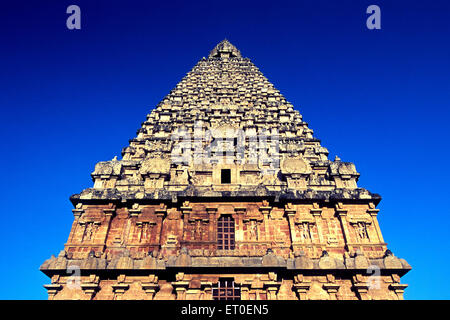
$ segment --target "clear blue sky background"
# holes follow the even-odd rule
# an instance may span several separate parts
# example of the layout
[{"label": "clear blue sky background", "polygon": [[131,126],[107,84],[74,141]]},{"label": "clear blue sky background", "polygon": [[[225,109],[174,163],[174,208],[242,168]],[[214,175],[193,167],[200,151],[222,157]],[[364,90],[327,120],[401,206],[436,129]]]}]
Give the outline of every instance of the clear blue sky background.
[{"label": "clear blue sky background", "polygon": [[[2,288],[0,299],[47,299],[46,290],[41,286],[51,281],[37,269],[43,261],[64,248],[73,220],[69,196],[93,185],[90,176],[96,162],[113,159],[129,141],[151,110],[197,62],[225,37],[238,47],[244,56],[249,57],[300,112],[333,158],[338,155],[345,161],[353,161],[361,175],[359,185],[381,194],[379,221],[388,246],[397,256],[407,259],[414,269],[402,279],[410,285],[405,294],[406,299],[448,299],[449,232],[450,228],[448,185],[449,181],[450,13],[448,1],[265,1],[209,1],[204,3],[184,1],[57,1],[3,1],[0,10],[0,66],[1,148],[0,167],[2,171],[0,232]],[[66,7],[71,4],[80,5],[82,15],[82,30],[72,32],[66,28]],[[366,7],[371,4],[379,4],[382,14],[382,30],[371,31],[366,28]]]}]

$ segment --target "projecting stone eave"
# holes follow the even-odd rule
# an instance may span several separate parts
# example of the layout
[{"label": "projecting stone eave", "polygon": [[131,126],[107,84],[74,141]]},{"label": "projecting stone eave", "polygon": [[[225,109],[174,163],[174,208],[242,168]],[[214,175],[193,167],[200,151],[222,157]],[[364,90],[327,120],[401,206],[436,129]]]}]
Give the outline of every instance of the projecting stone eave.
[{"label": "projecting stone eave", "polygon": [[217,272],[217,269],[226,268],[233,272],[244,270],[249,270],[265,272],[277,270],[281,272],[301,272],[305,275],[312,274],[318,275],[333,272],[333,274],[366,273],[369,266],[379,269],[381,274],[397,274],[402,276],[412,269],[407,261],[392,255],[374,259],[369,259],[363,256],[348,257],[343,259],[335,258],[328,256],[311,259],[305,256],[285,259],[274,254],[267,254],[263,256],[253,256],[243,257],[235,256],[191,257],[188,252],[181,255],[173,255],[164,260],[149,257],[138,259],[130,257],[125,257],[127,263],[123,266],[118,266],[116,261],[93,257],[88,257],[84,259],[69,259],[65,255],[53,256],[41,265],[40,270],[48,276],[65,273],[67,266],[77,265],[84,274],[98,273],[120,274],[125,272],[129,274],[144,274],[149,271],[161,271],[165,270],[174,272],[188,270],[202,273]]},{"label": "projecting stone eave", "polygon": [[362,188],[352,189],[336,189],[332,191],[319,191],[311,189],[301,190],[303,191],[286,189],[280,191],[271,191],[264,187],[257,188],[257,192],[248,190],[226,191],[218,191],[207,188],[197,188],[190,186],[183,191],[167,191],[163,189],[152,191],[154,192],[141,190],[133,192],[121,192],[116,189],[97,189],[89,188],[82,191],[82,193],[71,195],[70,200],[74,206],[78,203],[89,202],[99,202],[147,201],[151,200],[176,202],[181,200],[194,198],[211,200],[218,199],[222,201],[233,201],[245,199],[272,199],[278,202],[285,200],[302,202],[319,201],[330,201],[368,203],[373,202],[376,206],[381,200],[381,196]]}]

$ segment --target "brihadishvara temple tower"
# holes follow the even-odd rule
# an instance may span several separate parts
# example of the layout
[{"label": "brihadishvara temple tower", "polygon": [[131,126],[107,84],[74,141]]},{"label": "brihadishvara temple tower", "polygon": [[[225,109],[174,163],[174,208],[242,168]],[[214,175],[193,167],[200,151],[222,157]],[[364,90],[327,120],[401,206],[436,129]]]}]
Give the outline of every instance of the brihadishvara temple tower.
[{"label": "brihadishvara temple tower", "polygon": [[126,299],[159,300],[315,300],[322,299],[341,300],[402,299],[406,284],[400,283],[400,278],[412,268],[406,261],[397,257],[386,246],[377,219],[380,196],[357,186],[359,175],[353,163],[343,161],[337,157],[332,161],[328,159],[328,150],[322,146],[300,114],[263,75],[250,59],[242,57],[240,51],[225,39],[213,49],[207,58],[202,58],[146,118],[136,135],[122,151],[122,158],[97,163],[92,174],[93,186],[71,196],[74,219],[64,250],[44,262],[39,269],[51,279],[45,286],[49,299],[117,300]]}]

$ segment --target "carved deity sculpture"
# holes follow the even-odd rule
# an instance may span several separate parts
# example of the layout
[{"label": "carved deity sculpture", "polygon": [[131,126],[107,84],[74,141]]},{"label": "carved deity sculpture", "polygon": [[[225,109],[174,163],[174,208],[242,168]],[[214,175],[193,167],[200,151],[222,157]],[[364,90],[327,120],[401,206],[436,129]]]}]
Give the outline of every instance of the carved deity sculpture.
[{"label": "carved deity sculpture", "polygon": [[368,235],[367,230],[366,223],[362,222],[358,222],[356,228],[357,226],[357,229],[358,235],[361,240],[366,240],[368,239]]},{"label": "carved deity sculpture", "polygon": [[302,222],[302,223],[298,225],[300,233],[300,236],[302,240],[307,240],[311,239],[310,231],[310,227],[308,222]]},{"label": "carved deity sculpture", "polygon": [[83,234],[82,241],[91,241],[96,230],[96,224],[95,226],[94,222],[87,222],[85,226],[85,229]]},{"label": "carved deity sculpture", "polygon": [[202,238],[202,231],[201,220],[196,220],[195,230],[194,239],[197,240],[201,240]]},{"label": "carved deity sculpture", "polygon": [[250,225],[250,239],[253,240],[258,240],[258,226],[257,221],[253,220],[251,220]]}]

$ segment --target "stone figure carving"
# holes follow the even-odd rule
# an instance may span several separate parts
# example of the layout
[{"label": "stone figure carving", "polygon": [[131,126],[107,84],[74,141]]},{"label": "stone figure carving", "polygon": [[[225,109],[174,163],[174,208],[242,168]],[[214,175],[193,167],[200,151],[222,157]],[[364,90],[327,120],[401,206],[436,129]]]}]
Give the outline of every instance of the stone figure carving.
[{"label": "stone figure carving", "polygon": [[202,231],[201,220],[196,220],[195,229],[194,239],[197,240],[202,240]]},{"label": "stone figure carving", "polygon": [[299,224],[298,225],[300,233],[300,236],[302,240],[310,240],[311,238],[310,230],[310,226],[308,222],[303,222]]},{"label": "stone figure carving", "polygon": [[359,238],[362,240],[367,240],[368,238],[368,236],[366,224],[365,222],[358,222],[356,226]]},{"label": "stone figure carving", "polygon": [[82,242],[86,241],[90,241],[92,240],[96,230],[97,230],[97,224],[96,224],[93,222],[87,222],[85,225],[85,227],[82,238]]}]

